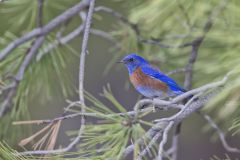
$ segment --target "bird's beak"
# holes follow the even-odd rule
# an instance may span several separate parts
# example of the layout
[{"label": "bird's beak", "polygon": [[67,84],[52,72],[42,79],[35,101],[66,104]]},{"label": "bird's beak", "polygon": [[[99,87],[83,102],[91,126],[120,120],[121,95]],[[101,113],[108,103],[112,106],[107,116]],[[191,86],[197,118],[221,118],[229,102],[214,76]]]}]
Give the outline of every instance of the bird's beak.
[{"label": "bird's beak", "polygon": [[124,61],[120,60],[122,61],[118,61],[115,63],[124,63]]}]

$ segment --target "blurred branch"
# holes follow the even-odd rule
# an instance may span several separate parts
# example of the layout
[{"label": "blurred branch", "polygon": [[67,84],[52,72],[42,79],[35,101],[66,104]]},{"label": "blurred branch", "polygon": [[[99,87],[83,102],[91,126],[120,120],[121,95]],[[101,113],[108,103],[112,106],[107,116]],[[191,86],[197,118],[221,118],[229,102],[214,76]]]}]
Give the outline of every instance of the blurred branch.
[{"label": "blurred branch", "polygon": [[118,19],[125,24],[126,24],[131,27],[131,28],[135,33],[139,42],[144,43],[158,45],[163,48],[182,48],[187,47],[192,45],[192,42],[178,45],[174,45],[166,44],[162,43],[160,39],[153,39],[155,38],[150,39],[146,39],[141,36],[141,32],[137,24],[135,24],[131,22],[121,14],[118,12],[110,8],[103,6],[99,6],[95,8],[95,11],[100,11],[105,12],[109,14],[110,14]]},{"label": "blurred branch", "polygon": [[186,89],[190,89],[192,84],[192,78],[193,74],[192,69],[193,71],[193,66],[197,58],[199,48],[203,41],[207,33],[208,33],[212,26],[216,18],[225,7],[227,2],[226,0],[222,0],[219,4],[219,5],[214,8],[209,17],[203,28],[203,34],[199,37],[198,37],[192,41],[192,49],[191,53],[189,57],[189,61],[186,67],[185,78],[185,80],[184,85]]},{"label": "blurred branch", "polygon": [[110,34],[104,31],[96,29],[92,29],[91,28],[90,33],[96,36],[98,36],[102,38],[107,40],[112,43],[117,44],[117,47],[119,47],[118,43],[114,37]]},{"label": "blurred branch", "polygon": [[38,0],[38,9],[37,22],[37,27],[42,27],[42,23],[43,11],[43,6],[44,0]]},{"label": "blurred branch", "polygon": [[[196,62],[198,54],[199,48],[201,45],[207,33],[208,33],[212,26],[214,22],[214,21],[219,14],[224,8],[226,4],[226,0],[221,0],[223,1],[220,1],[219,5],[214,8],[210,14],[210,15],[203,28],[203,34],[199,37],[192,41],[192,49],[190,54],[189,57],[188,63],[185,68],[186,69],[185,74],[184,88],[187,90],[191,89],[192,86],[193,72],[194,63]],[[175,132],[173,138],[172,147],[171,147],[173,152],[172,153],[172,158],[173,160],[177,160],[179,142],[179,138],[181,130],[181,123],[179,123],[176,127]],[[183,10],[183,6],[180,5],[179,7]],[[188,17],[187,14],[186,17]]]},{"label": "blurred branch", "polygon": [[[36,58],[38,62],[45,54],[46,54],[50,52],[54,49],[61,45],[65,45],[75,38],[81,34],[84,28],[84,26],[83,25],[79,25],[79,27],[78,27],[71,32],[66,35],[63,37],[58,36],[58,38],[47,46],[46,48],[43,48],[43,50],[39,52]],[[114,43],[119,47],[116,41],[109,33],[96,29],[90,29],[90,34],[101,37],[102,38],[107,40],[112,43]]]},{"label": "blurred branch", "polygon": [[80,35],[84,28],[84,27],[85,26],[81,25],[75,29],[71,32],[66,35],[67,36],[62,37],[58,37],[57,40],[53,41],[52,43],[48,44],[49,45],[40,52],[38,54],[36,58],[38,62],[45,54],[46,54],[50,52],[54,49],[58,47],[60,45],[64,45],[68,43],[73,39]]},{"label": "blurred branch", "polygon": [[204,113],[200,112],[198,112],[209,124],[217,133],[223,146],[226,150],[226,151],[234,153],[240,153],[240,149],[232,147],[228,144],[225,138],[225,134],[224,133],[211,118],[211,117]]},{"label": "blurred branch", "polygon": [[21,37],[8,44],[8,46],[1,51],[0,54],[0,61],[4,60],[8,55],[11,51],[20,45],[30,40],[35,37],[45,35],[52,31],[55,28],[72,17],[79,13],[79,11],[83,10],[84,9],[88,6],[89,6],[90,0],[83,0],[77,4],[52,20],[49,23],[42,27],[33,29],[32,31],[25,34]]},{"label": "blurred branch", "polygon": [[170,75],[178,73],[183,73],[187,71],[187,69],[185,68],[178,68],[180,69],[173,70],[167,73],[166,75]]},{"label": "blurred branch", "polygon": [[139,36],[138,39],[139,39],[138,41],[142,43],[153,45],[156,45],[162,48],[183,48],[192,46],[192,42],[189,42],[178,45],[164,44],[166,43],[161,42],[162,40],[155,38],[147,39],[143,39],[143,38]]},{"label": "blurred branch", "polygon": [[7,92],[7,96],[6,97],[2,103],[0,109],[0,118],[4,116],[11,108],[11,102],[13,98],[16,93],[17,89],[19,85],[19,84],[23,78],[26,68],[28,67],[32,59],[35,55],[37,52],[37,51],[41,46],[44,40],[44,38],[45,37],[41,36],[36,39],[36,40],[26,55],[21,65],[20,66],[18,71],[14,78],[13,82],[8,86],[12,86],[6,90],[4,91]]},{"label": "blurred branch", "polygon": [[101,11],[109,14],[120,20],[122,22],[128,25],[134,30],[137,35],[141,33],[140,32],[138,26],[136,24],[132,23],[124,16],[118,12],[110,8],[103,6],[99,6],[95,8],[95,10],[96,12]]}]

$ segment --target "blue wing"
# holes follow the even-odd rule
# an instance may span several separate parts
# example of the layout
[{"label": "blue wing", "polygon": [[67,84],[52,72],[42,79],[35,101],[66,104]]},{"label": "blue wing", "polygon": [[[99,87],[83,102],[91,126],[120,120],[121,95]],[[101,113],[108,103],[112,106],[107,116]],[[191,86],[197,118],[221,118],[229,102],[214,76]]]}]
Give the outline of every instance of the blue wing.
[{"label": "blue wing", "polygon": [[141,67],[143,73],[145,73],[145,74],[161,81],[167,84],[171,91],[172,91],[177,94],[180,94],[186,92],[186,90],[185,90],[181,87],[172,79],[163,73],[156,69],[155,69],[148,65],[145,65]]}]

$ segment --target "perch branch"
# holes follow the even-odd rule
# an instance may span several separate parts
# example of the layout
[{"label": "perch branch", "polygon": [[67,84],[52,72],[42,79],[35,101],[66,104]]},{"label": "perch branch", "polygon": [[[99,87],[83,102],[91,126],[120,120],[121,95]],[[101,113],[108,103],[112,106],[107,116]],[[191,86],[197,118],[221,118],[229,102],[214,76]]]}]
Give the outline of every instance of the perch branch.
[{"label": "perch branch", "polygon": [[[161,128],[162,124],[165,124],[166,127],[171,121],[175,123],[173,124],[176,124],[180,122],[187,117],[201,108],[205,103],[219,92],[219,89],[217,89],[213,91],[208,93],[200,98],[194,101],[188,105],[183,107],[181,110],[172,116],[171,117],[159,119],[155,125],[147,131],[145,135],[141,138],[136,141],[135,143],[138,144],[143,144],[144,142],[144,137],[152,138],[156,133],[159,129],[163,129],[165,128]],[[132,144],[125,148],[125,149],[122,155],[124,157],[125,157],[133,151],[134,149],[135,144]]]}]

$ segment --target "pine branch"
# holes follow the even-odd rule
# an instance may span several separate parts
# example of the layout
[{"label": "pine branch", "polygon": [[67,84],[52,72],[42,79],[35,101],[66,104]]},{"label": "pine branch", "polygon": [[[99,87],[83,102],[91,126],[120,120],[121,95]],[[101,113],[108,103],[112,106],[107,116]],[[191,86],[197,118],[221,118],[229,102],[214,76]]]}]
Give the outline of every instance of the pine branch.
[{"label": "pine branch", "polygon": [[[156,108],[156,106],[160,109],[182,109],[177,114],[169,118],[167,118],[154,121],[157,122],[146,134],[144,137],[153,137],[158,131],[157,129],[156,131],[156,126],[161,123],[163,122],[161,121],[167,122],[174,121],[174,125],[175,124],[181,121],[192,113],[199,109],[201,107],[211,98],[210,93],[205,96],[207,98],[200,98],[196,101],[194,101],[195,99],[205,92],[212,89],[216,89],[219,87],[223,86],[226,82],[228,78],[228,76],[232,73],[229,73],[220,81],[208,84],[205,85],[187,92],[183,94],[178,96],[172,100],[168,101],[157,99],[152,100],[150,99],[144,99],[137,102],[134,108],[140,108],[145,105],[148,104],[153,104]],[[14,124],[47,124],[56,122],[62,120],[73,118],[79,116],[91,116],[99,118],[105,118],[119,116],[126,116],[124,115],[132,116],[136,116],[136,114],[143,113],[147,113],[153,110],[152,109],[151,107],[148,107],[143,109],[139,110],[130,111],[125,113],[107,114],[103,114],[101,117],[101,114],[84,112],[80,112],[68,115],[64,115],[51,120],[44,120],[26,121],[14,122]],[[35,154],[56,154],[68,151],[72,148],[68,146],[62,149],[46,151],[42,150],[36,151],[28,151],[20,153],[20,154],[24,155]],[[195,95],[188,102],[185,106],[177,104],[187,97],[189,97],[189,95]],[[134,148],[134,145],[131,145],[125,149],[124,155],[128,155]],[[72,102],[69,106],[79,105],[84,107],[85,105],[81,104],[83,103],[79,101],[77,102]],[[143,142],[142,138],[135,143],[141,144]],[[72,142],[77,143],[75,140]]]},{"label": "pine branch", "polygon": [[35,37],[45,35],[52,31],[54,28],[58,27],[58,26],[74,16],[79,13],[79,11],[83,10],[84,9],[88,6],[89,6],[90,0],[82,0],[82,1],[78,3],[78,4],[67,10],[63,13],[52,20],[49,23],[42,27],[33,29],[32,31],[25,34],[21,37],[8,44],[8,46],[1,51],[0,54],[0,61],[3,61],[11,52],[14,49],[20,45],[34,38]]},{"label": "pine branch", "polygon": [[0,61],[3,61],[11,52],[14,49],[20,45],[32,39],[33,38],[37,38],[33,42],[31,47],[26,55],[24,60],[19,68],[17,75],[14,77],[14,81],[9,85],[8,90],[4,91],[7,92],[6,98],[4,100],[1,105],[0,112],[0,118],[4,116],[11,108],[12,102],[11,102],[17,91],[19,84],[23,78],[24,76],[25,71],[33,57],[37,54],[37,51],[41,46],[44,40],[44,36],[50,32],[55,28],[75,15],[81,10],[88,6],[89,4],[89,0],[83,0],[78,4],[69,9],[51,21],[46,25],[42,27],[41,28],[42,22],[42,14],[43,1],[39,0],[38,7],[38,13],[37,28],[33,29],[32,31],[28,33],[8,44],[8,46],[0,52]]},{"label": "pine branch", "polygon": [[37,51],[41,46],[44,40],[44,36],[41,36],[37,38],[33,45],[30,49],[28,53],[26,55],[21,65],[20,66],[18,71],[14,78],[14,81],[8,86],[12,86],[11,87],[7,89],[9,90],[5,90],[5,92],[8,92],[6,97],[2,103],[0,109],[0,118],[4,116],[11,108],[12,105],[11,104],[12,99],[16,93],[18,87],[20,82],[21,82],[24,76],[25,71],[26,69],[29,65],[32,59],[35,55],[37,52]]},{"label": "pine branch", "polygon": [[[80,59],[79,78],[79,99],[81,106],[82,106],[81,111],[84,115],[85,111],[85,105],[83,92],[84,88],[83,89],[84,81],[84,75],[85,59],[88,41],[89,34],[90,30],[90,26],[92,18],[92,14],[94,9],[95,0],[91,0],[91,1],[88,13],[86,20],[86,22],[83,39],[82,48]],[[78,136],[66,147],[61,149],[51,150],[44,150],[28,151],[20,153],[22,155],[27,155],[32,154],[39,155],[51,154],[57,154],[69,151],[80,141],[82,134],[85,128],[85,118],[86,117],[82,116],[81,121],[81,126],[78,132]]]}]

